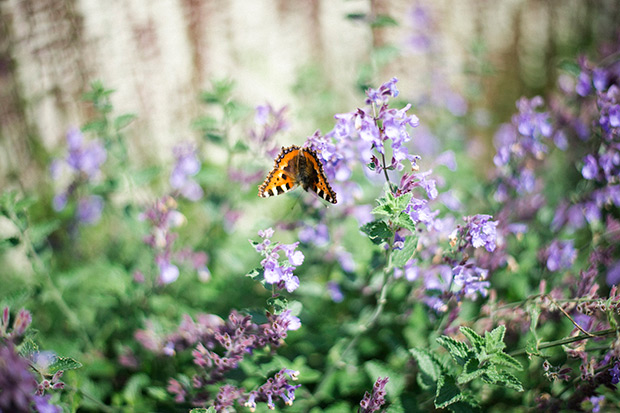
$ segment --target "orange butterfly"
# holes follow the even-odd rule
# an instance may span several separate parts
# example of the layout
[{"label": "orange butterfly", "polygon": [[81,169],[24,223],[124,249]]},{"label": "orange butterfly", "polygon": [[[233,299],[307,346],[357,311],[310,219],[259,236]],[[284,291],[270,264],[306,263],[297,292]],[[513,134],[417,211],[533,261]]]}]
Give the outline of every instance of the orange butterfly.
[{"label": "orange butterfly", "polygon": [[284,146],[275,161],[274,167],[269,174],[262,185],[259,187],[258,196],[265,198],[282,194],[294,188],[300,184],[305,191],[310,189],[323,199],[331,203],[336,204],[336,194],[331,188],[324,173],[322,164],[314,150],[307,148],[302,148],[294,145],[286,148]]}]

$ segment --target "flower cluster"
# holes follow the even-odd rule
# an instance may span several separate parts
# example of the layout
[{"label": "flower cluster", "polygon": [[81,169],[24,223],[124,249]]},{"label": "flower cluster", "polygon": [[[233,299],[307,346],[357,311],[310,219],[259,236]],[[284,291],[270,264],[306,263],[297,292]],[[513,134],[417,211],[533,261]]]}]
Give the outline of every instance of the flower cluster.
[{"label": "flower cluster", "polygon": [[[200,402],[202,391],[208,386],[222,382],[230,371],[238,368],[240,362],[257,350],[268,346],[279,347],[287,336],[288,331],[297,330],[302,326],[298,317],[292,315],[289,309],[277,314],[266,313],[268,322],[259,325],[253,322],[251,315],[244,316],[233,310],[225,322],[215,315],[199,314],[195,322],[189,316],[185,316],[177,331],[167,335],[160,335],[151,323],[146,330],[136,331],[136,339],[147,349],[157,354],[172,356],[191,347],[193,360],[200,371],[192,377],[191,384],[170,378],[167,389],[179,403],[189,400]],[[293,391],[299,386],[292,386],[287,383],[286,376],[295,381],[299,373],[292,370],[284,369],[258,389],[247,393],[242,389],[227,385],[222,386],[213,402],[215,406],[222,409],[232,406],[235,401],[254,409],[257,402],[266,402],[271,408],[278,397],[284,400],[286,404],[291,404],[294,398]]]},{"label": "flower cluster", "polygon": [[266,154],[271,158],[275,158],[280,149],[274,140],[276,134],[288,128],[288,124],[285,117],[287,108],[286,106],[279,109],[275,109],[269,104],[256,106],[254,121],[257,127],[249,132],[250,140],[255,145],[257,152]]},{"label": "flower cluster", "polygon": [[50,167],[51,176],[55,180],[60,180],[63,174],[63,170],[67,170],[70,176],[68,185],[53,197],[53,208],[57,211],[62,211],[67,205],[70,198],[77,198],[76,217],[80,223],[93,224],[99,221],[104,205],[102,196],[92,194],[86,189],[88,184],[96,181],[101,173],[100,169],[107,156],[106,150],[99,141],[84,142],[84,138],[80,130],[76,128],[68,130],[67,137],[68,153],[64,159],[54,161]]},{"label": "flower cluster", "polygon": [[376,381],[373,387],[372,394],[366,391],[363,398],[360,402],[360,413],[373,413],[381,408],[385,402],[385,387],[389,380],[389,376],[384,378],[379,377]]},{"label": "flower cluster", "polygon": [[[15,347],[15,341],[24,335],[25,331],[31,323],[32,318],[29,312],[23,308],[19,311],[11,329],[9,329],[10,313],[9,307],[4,307],[0,324],[0,411],[11,411],[19,412],[34,411],[44,413],[60,413],[63,409],[49,403],[50,396],[45,396],[45,391],[51,389],[64,389],[65,383],[60,380],[63,370],[56,371],[51,379],[47,379],[43,373],[46,369],[49,352],[35,352],[27,357],[23,357],[18,354]],[[39,372],[43,376],[41,382],[37,382],[33,371]]]},{"label": "flower cluster", "polygon": [[203,190],[197,182],[192,178],[200,171],[201,163],[196,153],[196,148],[190,142],[173,147],[173,151],[176,161],[174,168],[170,176],[170,181],[171,187],[181,195],[191,201],[198,201],[203,195]]},{"label": "flower cluster", "polygon": [[9,329],[10,313],[9,307],[5,307],[2,312],[2,317],[0,320],[0,338],[4,339],[13,340],[24,335],[24,333],[31,323],[32,321],[32,316],[28,310],[22,309],[19,311],[11,329]]},{"label": "flower cluster", "polygon": [[[304,256],[302,252],[295,249],[299,246],[299,241],[291,244],[272,243],[271,238],[274,233],[273,229],[269,228],[268,229],[259,231],[258,234],[264,240],[260,243],[255,243],[255,248],[264,258],[261,262],[264,272],[264,279],[266,283],[274,285],[278,289],[286,288],[287,292],[292,292],[299,287],[299,278],[292,273],[296,267],[302,264],[304,260]],[[284,251],[287,261],[280,261],[279,251]]]},{"label": "flower cluster", "polygon": [[[183,249],[177,252],[173,251],[173,245],[178,235],[170,230],[184,224],[186,220],[185,216],[177,210],[177,204],[174,198],[166,196],[156,201],[154,205],[143,213],[140,218],[149,222],[151,226],[151,233],[144,237],[144,242],[155,250],[155,262],[158,268],[158,282],[162,284],[170,284],[178,279],[180,272],[178,266],[172,263],[173,259],[178,262],[189,261],[198,274],[201,281],[209,281],[210,273],[206,265],[207,257],[205,253]],[[140,271],[135,274],[136,281],[141,281],[145,278]]]}]

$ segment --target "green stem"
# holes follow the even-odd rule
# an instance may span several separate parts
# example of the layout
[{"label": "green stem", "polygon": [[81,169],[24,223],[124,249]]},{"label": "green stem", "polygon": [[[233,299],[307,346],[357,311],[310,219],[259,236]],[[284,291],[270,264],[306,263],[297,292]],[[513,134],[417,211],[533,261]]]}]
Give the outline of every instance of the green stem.
[{"label": "green stem", "polygon": [[[602,337],[610,335],[617,334],[620,330],[620,329],[612,329],[614,328],[589,333],[589,335],[584,334],[576,336],[550,342],[540,344],[537,348],[539,350],[572,343],[578,341],[589,339],[596,337]],[[518,356],[526,354],[526,349],[522,349],[514,352],[510,353],[511,356]]]},{"label": "green stem", "polygon": [[93,344],[89,337],[83,329],[77,316],[65,302],[60,291],[56,286],[41,259],[35,250],[30,236],[28,227],[24,228],[20,225],[20,221],[13,209],[9,209],[8,213],[10,219],[16,226],[19,230],[21,243],[26,246],[27,254],[30,258],[32,270],[35,274],[42,278],[51,293],[52,299],[67,319],[69,323],[80,335],[85,344],[88,349],[93,348]]}]

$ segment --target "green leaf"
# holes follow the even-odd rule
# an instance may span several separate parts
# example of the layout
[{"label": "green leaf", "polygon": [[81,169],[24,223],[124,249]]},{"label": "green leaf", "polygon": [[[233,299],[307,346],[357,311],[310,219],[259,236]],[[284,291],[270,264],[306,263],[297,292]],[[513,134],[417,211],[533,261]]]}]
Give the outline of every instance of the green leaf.
[{"label": "green leaf", "polygon": [[502,384],[507,387],[511,389],[515,390],[519,392],[523,392],[524,390],[523,386],[519,379],[515,376],[509,372],[503,371],[497,374],[496,384]]},{"label": "green leaf", "polygon": [[432,353],[424,349],[417,348],[413,348],[409,350],[415,359],[418,365],[419,371],[417,378],[418,382],[423,389],[428,390],[435,388],[439,379],[443,373],[443,368],[441,364]]},{"label": "green leaf", "polygon": [[90,132],[101,133],[105,132],[105,131],[107,127],[107,121],[104,119],[97,119],[99,120],[94,120],[87,123],[81,127],[81,131],[84,132]]},{"label": "green leaf", "polygon": [[39,349],[38,345],[31,339],[27,339],[19,346],[18,353],[19,355],[27,359],[32,359],[33,355],[37,353],[38,353]]},{"label": "green leaf", "polygon": [[212,407],[206,408],[194,408],[189,411],[189,413],[215,413],[217,412],[215,408],[211,406]]},{"label": "green leaf", "polygon": [[472,353],[468,346],[464,343],[445,335],[436,338],[436,341],[445,348],[446,348],[452,357],[459,365],[463,366],[467,361],[473,357]]},{"label": "green leaf", "polygon": [[60,227],[60,221],[56,220],[45,222],[30,227],[30,234],[33,245],[39,245],[43,241],[53,232]]},{"label": "green leaf", "polygon": [[148,375],[144,373],[141,373],[132,375],[129,379],[125,384],[123,390],[123,396],[126,401],[130,404],[135,404],[142,396],[142,389],[146,387],[151,381]]},{"label": "green leaf", "polygon": [[375,19],[371,22],[371,27],[375,28],[388,27],[398,26],[398,22],[393,18],[387,15],[377,15]]},{"label": "green leaf", "polygon": [[257,267],[246,274],[246,277],[249,277],[256,281],[260,282],[264,282],[264,268],[260,267]]},{"label": "green leaf", "polygon": [[283,296],[279,296],[275,297],[270,297],[267,301],[268,306],[272,307],[275,313],[275,314],[279,314],[284,311],[288,308],[288,300]]},{"label": "green leaf", "polygon": [[519,371],[523,369],[522,365],[515,359],[511,356],[507,354],[502,352],[492,354],[489,358],[489,361],[495,364],[501,365],[503,366],[512,368]]},{"label": "green leaf", "polygon": [[[393,209],[399,213],[400,213],[405,210],[411,201],[413,194],[411,192],[400,195],[399,197],[395,198],[392,197],[394,204],[393,205]],[[391,195],[392,196],[391,193],[387,192]]]},{"label": "green leaf", "polygon": [[369,239],[375,244],[381,244],[385,240],[393,236],[392,232],[384,221],[379,220],[375,220],[366,224],[360,228],[361,231],[368,235]]},{"label": "green leaf", "polygon": [[491,354],[502,351],[506,346],[503,340],[506,331],[505,326],[501,325],[489,332],[486,332],[484,338],[485,344],[485,348],[488,354]]},{"label": "green leaf", "polygon": [[77,369],[82,367],[82,364],[74,359],[69,357],[56,357],[55,361],[48,367],[47,372],[48,374],[52,375],[61,370],[64,371]]},{"label": "green leaf", "polygon": [[148,387],[145,389],[147,394],[151,397],[155,399],[160,401],[164,401],[169,399],[169,394],[165,388],[161,387],[151,386],[153,387]]},{"label": "green leaf", "polygon": [[402,212],[397,217],[394,221],[394,223],[397,227],[401,227],[402,228],[407,229],[413,233],[417,232],[416,231],[416,225],[410,215],[406,213]]},{"label": "green leaf", "polygon": [[534,334],[530,333],[529,333],[527,338],[526,341],[526,346],[525,351],[528,356],[532,356],[545,357],[545,355],[540,351],[538,345],[539,347],[540,340],[537,339]]},{"label": "green leaf", "polygon": [[395,267],[402,267],[412,258],[417,246],[417,241],[416,237],[412,236],[406,236],[402,249],[393,251],[391,256],[392,260],[392,265]]},{"label": "green leaf", "polygon": [[485,345],[485,340],[473,330],[467,327],[461,326],[459,330],[460,330],[463,335],[470,341],[475,350],[476,354],[480,354]]},{"label": "green leaf", "polygon": [[486,369],[484,367],[480,367],[477,359],[473,358],[468,360],[463,369],[463,370],[457,378],[457,384],[464,384],[469,382],[483,375]]},{"label": "green leaf", "polygon": [[444,408],[463,399],[464,395],[461,391],[456,384],[454,379],[452,376],[444,375],[445,376],[440,376],[440,380],[438,381],[438,385],[434,403],[436,408]]},{"label": "green leaf", "polygon": [[135,119],[137,118],[137,115],[133,114],[129,113],[131,114],[124,114],[119,116],[114,119],[114,126],[115,130],[119,131],[125,127]]}]

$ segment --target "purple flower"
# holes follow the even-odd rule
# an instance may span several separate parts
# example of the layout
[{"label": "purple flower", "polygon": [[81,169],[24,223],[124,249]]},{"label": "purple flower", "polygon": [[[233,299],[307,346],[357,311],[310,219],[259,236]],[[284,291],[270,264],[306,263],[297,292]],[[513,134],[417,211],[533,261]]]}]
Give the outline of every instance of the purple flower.
[{"label": "purple flower", "polygon": [[172,188],[179,191],[182,196],[192,201],[198,201],[203,195],[203,191],[199,184],[191,178],[200,171],[201,163],[197,156],[195,147],[191,143],[186,143],[174,147],[173,150],[176,162],[170,177],[170,183]]},{"label": "purple flower", "polygon": [[372,413],[380,409],[385,402],[385,387],[389,380],[389,376],[384,378],[378,377],[373,387],[372,394],[366,392],[363,398],[360,402],[360,413]]},{"label": "purple flower", "polygon": [[613,127],[620,127],[620,106],[619,104],[615,104],[609,108],[609,124]]},{"label": "purple flower", "polygon": [[620,362],[617,361],[614,365],[613,368],[609,369],[609,373],[611,377],[611,383],[614,384],[618,384],[620,381]]},{"label": "purple flower", "polygon": [[398,96],[399,92],[396,86],[398,79],[394,77],[390,80],[382,85],[376,90],[371,88],[367,90],[366,95],[367,95],[366,104],[373,104],[379,107],[386,105],[389,100],[389,98]]},{"label": "purple flower", "polygon": [[31,403],[33,402],[37,383],[26,360],[18,355],[11,341],[0,344],[0,390],[0,411],[7,412],[29,412]]},{"label": "purple flower", "polygon": [[618,260],[609,267],[607,271],[606,278],[606,282],[609,286],[616,285],[620,284],[620,260]]},{"label": "purple flower", "polygon": [[[492,216],[483,214],[478,214],[470,217],[465,217],[466,225],[460,232],[464,238],[466,242],[470,243],[475,248],[483,247],[484,246],[487,251],[492,252],[495,250],[496,246],[497,235],[496,231],[498,223],[497,221],[491,221]],[[454,239],[458,237],[458,230],[452,236]]]},{"label": "purple flower", "polygon": [[485,281],[489,271],[472,265],[468,264],[466,265],[458,265],[452,269],[454,284],[459,287],[464,296],[468,298],[475,298],[477,293],[484,297],[487,296],[490,285],[489,281]]},{"label": "purple flower", "polygon": [[582,174],[585,179],[591,180],[596,178],[598,174],[598,164],[596,158],[592,154],[588,154],[584,159],[584,165],[582,169]]},{"label": "purple flower", "polygon": [[34,403],[37,413],[62,413],[62,408],[58,406],[49,403],[49,399],[51,398],[51,395],[43,396],[38,396],[34,395]]},{"label": "purple flower", "polygon": [[592,413],[596,413],[600,412],[601,407],[600,403],[605,400],[605,396],[603,395],[599,396],[592,396],[588,399],[592,404]]},{"label": "purple flower", "polygon": [[315,226],[310,225],[306,225],[301,228],[298,235],[301,242],[308,244],[312,244],[318,247],[326,246],[329,242],[330,239],[327,225],[320,223]]},{"label": "purple flower", "polygon": [[577,255],[577,253],[573,246],[573,240],[561,241],[556,240],[546,249],[547,263],[547,268],[551,271],[557,271],[563,269],[567,269],[571,267]]},{"label": "purple flower", "polygon": [[577,84],[575,89],[577,93],[578,94],[583,97],[587,96],[592,90],[591,81],[590,76],[586,73],[582,71],[579,75],[578,77]]},{"label": "purple flower", "polygon": [[327,289],[331,299],[335,302],[338,303],[342,302],[344,300],[344,296],[341,291],[339,286],[338,283],[334,282],[335,281],[331,281],[327,283]]},{"label": "purple flower", "polygon": [[100,220],[102,212],[104,205],[104,201],[100,196],[96,195],[91,195],[86,197],[79,199],[76,212],[78,220],[83,223],[89,225],[95,224]]},{"label": "purple flower", "polygon": [[67,140],[69,152],[65,160],[68,165],[78,172],[84,173],[88,178],[92,178],[99,172],[101,165],[105,162],[107,155],[103,145],[97,141],[93,141],[88,144],[83,144],[83,134],[76,128],[71,128],[67,134]]},{"label": "purple flower", "polygon": [[[304,256],[302,252],[296,250],[300,242],[289,244],[272,243],[269,238],[273,235],[273,230],[269,228],[258,233],[263,239],[263,243],[255,244],[255,248],[264,258],[261,262],[264,272],[264,278],[266,283],[275,285],[279,288],[286,288],[288,292],[293,292],[299,285],[299,278],[292,273],[296,267],[302,264],[304,260]],[[279,251],[284,251],[288,262],[280,261]]]}]

